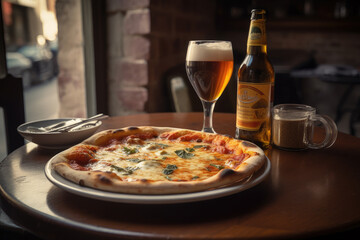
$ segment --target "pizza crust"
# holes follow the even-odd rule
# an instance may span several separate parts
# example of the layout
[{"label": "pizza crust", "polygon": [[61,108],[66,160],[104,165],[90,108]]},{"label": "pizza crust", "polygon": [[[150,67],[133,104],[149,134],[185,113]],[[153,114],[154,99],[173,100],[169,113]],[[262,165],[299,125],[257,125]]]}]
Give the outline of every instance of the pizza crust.
[{"label": "pizza crust", "polygon": [[216,174],[204,180],[198,181],[188,181],[184,182],[168,181],[159,181],[153,182],[146,180],[135,181],[131,182],[127,181],[122,181],[120,176],[112,172],[90,171],[81,171],[71,168],[67,160],[66,156],[73,151],[75,147],[83,145],[104,146],[109,143],[112,139],[116,139],[137,133],[146,134],[153,134],[158,135],[168,132],[174,132],[181,136],[190,133],[199,133],[205,136],[210,134],[191,130],[173,128],[140,126],[142,127],[131,127],[119,129],[107,130],[96,134],[81,143],[58,154],[52,161],[51,165],[54,170],[63,177],[79,185],[98,189],[113,192],[136,194],[175,194],[201,191],[220,187],[244,180],[260,169],[265,162],[266,158],[264,152],[259,147],[252,143],[215,134],[215,138],[226,138],[228,141],[228,145],[238,150],[248,154],[252,154],[252,156],[245,160],[238,166],[234,169],[222,169]]}]

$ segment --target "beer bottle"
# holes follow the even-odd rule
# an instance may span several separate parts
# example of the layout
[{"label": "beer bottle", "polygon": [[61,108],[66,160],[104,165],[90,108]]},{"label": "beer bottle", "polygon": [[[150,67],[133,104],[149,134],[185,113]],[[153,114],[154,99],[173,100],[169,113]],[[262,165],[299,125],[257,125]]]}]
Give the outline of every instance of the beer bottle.
[{"label": "beer bottle", "polygon": [[235,137],[239,139],[248,140],[259,145],[261,147],[265,148],[269,146],[271,141],[271,108],[273,104],[274,80],[274,72],[273,67],[268,58],[267,53],[267,43],[265,27],[265,10],[259,9],[254,9],[251,13],[251,20],[247,44],[247,54],[243,62],[240,66],[238,71],[237,88],[236,132]]}]

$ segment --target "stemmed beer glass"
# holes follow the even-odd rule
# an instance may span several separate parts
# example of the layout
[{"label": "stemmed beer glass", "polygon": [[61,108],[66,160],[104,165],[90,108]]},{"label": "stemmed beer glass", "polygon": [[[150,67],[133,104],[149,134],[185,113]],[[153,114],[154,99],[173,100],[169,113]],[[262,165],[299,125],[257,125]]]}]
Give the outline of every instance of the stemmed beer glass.
[{"label": "stemmed beer glass", "polygon": [[199,40],[197,41],[190,41],[188,45],[186,60],[186,72],[191,83],[202,103],[204,112],[204,119],[202,131],[206,132],[215,133],[212,123],[213,112],[216,101],[221,95],[228,83],[231,77],[233,69],[233,55],[232,44],[228,41],[206,40]]}]

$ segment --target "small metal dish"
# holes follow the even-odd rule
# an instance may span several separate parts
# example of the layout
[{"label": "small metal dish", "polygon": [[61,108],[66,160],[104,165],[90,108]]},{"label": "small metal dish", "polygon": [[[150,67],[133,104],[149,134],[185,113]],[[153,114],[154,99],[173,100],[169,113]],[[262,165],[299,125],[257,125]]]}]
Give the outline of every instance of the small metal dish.
[{"label": "small metal dish", "polygon": [[94,134],[101,125],[103,123],[100,121],[96,121],[92,124],[88,124],[85,126],[74,129],[70,131],[58,132],[35,132],[28,129],[35,128],[40,128],[49,126],[58,123],[72,119],[63,118],[61,119],[56,119],[42,120],[25,123],[19,126],[17,130],[21,136],[22,136],[28,141],[38,144],[40,147],[52,149],[63,149],[79,143]]}]

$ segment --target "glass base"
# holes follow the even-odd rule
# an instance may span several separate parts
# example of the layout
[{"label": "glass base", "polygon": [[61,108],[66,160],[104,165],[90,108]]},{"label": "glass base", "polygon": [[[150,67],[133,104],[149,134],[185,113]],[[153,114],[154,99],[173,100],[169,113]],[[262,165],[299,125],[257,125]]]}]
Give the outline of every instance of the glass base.
[{"label": "glass base", "polygon": [[204,113],[204,118],[202,131],[205,132],[212,133],[216,133],[213,128],[213,124],[212,121],[214,108],[216,101],[210,102],[201,99],[203,107]]}]

